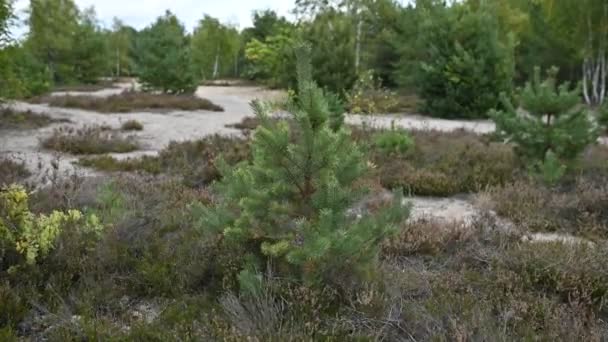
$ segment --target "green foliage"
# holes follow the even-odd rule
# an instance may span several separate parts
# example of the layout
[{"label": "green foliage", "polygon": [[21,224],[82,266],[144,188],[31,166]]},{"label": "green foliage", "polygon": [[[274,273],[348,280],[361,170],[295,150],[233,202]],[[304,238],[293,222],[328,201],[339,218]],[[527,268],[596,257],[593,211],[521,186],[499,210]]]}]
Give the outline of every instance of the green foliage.
[{"label": "green foliage", "polygon": [[373,71],[370,70],[361,74],[353,88],[347,95],[347,101],[350,109],[349,112],[355,114],[385,114],[395,110],[399,102],[395,93],[382,87],[381,82],[374,75]]},{"label": "green foliage", "polygon": [[49,90],[52,83],[52,78],[49,72],[32,54],[29,50],[21,46],[9,46],[0,50],[0,98],[24,98],[41,94]]},{"label": "green foliage", "polygon": [[107,72],[107,62],[109,58],[105,37],[99,27],[94,8],[88,8],[80,14],[79,22],[74,36],[70,53],[73,60],[72,65],[73,70],[69,77],[83,83],[94,83]]},{"label": "green foliage", "polygon": [[384,153],[389,155],[392,154],[397,154],[404,153],[410,150],[414,145],[414,141],[412,137],[404,130],[394,128],[389,131],[384,132],[380,133],[375,136],[375,144],[378,149]]},{"label": "green foliage", "polygon": [[543,181],[547,184],[551,185],[555,185],[562,179],[566,172],[566,166],[561,163],[554,153],[550,149],[547,154],[544,160],[537,165],[538,172]]},{"label": "green foliage", "polygon": [[184,28],[175,15],[168,11],[163,16],[159,17],[154,24],[143,30],[140,35],[138,47],[140,54],[138,61],[138,74],[145,88],[159,90],[166,93],[177,94],[194,92],[198,83],[197,75],[192,71],[192,60],[189,40]]},{"label": "green foliage", "polygon": [[28,195],[24,188],[20,186],[13,185],[0,192],[0,248],[3,264],[6,256],[13,252],[18,253],[27,264],[33,264],[45,256],[53,249],[55,241],[65,225],[73,224],[78,222],[82,230],[101,233],[102,227],[95,215],[86,217],[78,210],[70,210],[66,212],[55,211],[48,215],[35,215],[29,210]]},{"label": "green foliage", "polygon": [[2,46],[10,39],[9,34],[10,34],[9,30],[11,22],[13,18],[13,4],[12,0],[1,0],[0,3],[0,46]]},{"label": "green foliage", "polygon": [[[503,102],[507,111],[493,111],[490,115],[496,123],[498,131],[516,144],[516,152],[531,164],[542,163],[543,174],[548,169],[554,169],[553,176],[559,175],[557,163],[571,164],[589,144],[595,143],[598,136],[598,130],[590,119],[589,114],[580,104],[580,91],[578,87],[571,90],[569,83],[564,83],[558,86],[556,78],[557,72],[555,68],[548,71],[546,80],[541,80],[541,68],[536,68],[534,78],[526,84],[519,97],[521,107],[526,113],[520,113],[516,107],[505,97]],[[553,160],[548,160],[550,153],[554,155]]]},{"label": "green foliage", "polygon": [[341,94],[351,89],[357,78],[357,71],[355,67],[355,33],[352,21],[346,14],[330,10],[329,11],[320,13],[312,22],[302,27],[302,37],[314,48],[311,53],[311,59],[313,67],[313,78],[321,87],[326,88],[334,92]]},{"label": "green foliage", "polygon": [[426,16],[420,38],[425,44],[426,55],[421,65],[418,82],[421,97],[425,100],[424,111],[434,116],[449,118],[484,118],[489,110],[498,106],[500,101],[499,94],[503,92],[510,94],[513,71],[512,45],[500,41],[497,20],[483,7],[475,10],[463,5],[456,4],[451,7],[435,9],[432,16]]},{"label": "green foliage", "polygon": [[94,82],[106,72],[107,47],[93,8],[87,9],[81,12],[72,0],[33,0],[30,5],[28,22],[30,31],[24,46],[31,52],[38,62],[42,64],[50,74],[50,80],[60,84],[67,84],[77,82]]},{"label": "green foliage", "polygon": [[268,105],[256,102],[253,107],[262,124],[256,131],[252,142],[253,160],[234,169],[225,168],[225,178],[215,186],[217,192],[222,195],[216,208],[201,208],[201,229],[208,234],[218,233],[224,236],[225,243],[246,247],[251,254],[241,265],[242,270],[262,269],[270,260],[281,273],[312,284],[317,284],[334,279],[339,274],[345,277],[361,275],[373,270],[378,243],[394,230],[394,224],[407,216],[408,210],[401,203],[401,197],[397,198],[394,205],[375,216],[358,219],[348,215],[346,210],[357,201],[360,190],[353,184],[367,169],[362,154],[350,138],[350,134],[345,128],[331,129],[329,108],[322,91],[311,79],[311,67],[307,58],[307,48],[300,48],[298,58],[298,98],[290,107],[294,122],[292,127],[284,121],[269,120]]},{"label": "green foliage", "polygon": [[[421,130],[423,131],[409,131],[408,135],[413,143],[405,153],[387,153],[376,144],[371,145],[369,151],[371,161],[375,167],[375,171],[373,175],[382,186],[389,189],[404,189],[406,193],[423,196],[450,196],[463,193],[476,192],[488,186],[498,186],[511,182],[517,174],[520,167],[510,146],[500,143],[490,141],[487,137],[482,137],[466,131],[444,132]],[[364,143],[376,141],[374,137],[387,135],[398,140],[403,140],[401,134],[389,131],[357,130],[357,140]]]},{"label": "green foliage", "polygon": [[255,38],[246,44],[245,51],[245,56],[249,63],[247,71],[249,77],[253,79],[258,79],[265,80],[271,87],[287,87],[295,84],[295,77],[292,72],[295,61],[295,57],[293,53],[295,42],[294,31],[289,27],[285,27],[279,31],[274,35],[266,37],[265,41],[261,41]]},{"label": "green foliage", "polygon": [[608,103],[605,103],[604,105],[599,108],[598,117],[598,121],[600,125],[604,128],[604,130],[608,131]]},{"label": "green foliage", "polygon": [[123,22],[116,18],[113,20],[112,31],[108,32],[106,38],[108,42],[108,52],[110,60],[114,62],[111,66],[112,72],[115,77],[119,77],[125,75],[133,75],[136,69],[134,56],[135,52],[135,42],[136,32],[133,28],[126,26]]},{"label": "green foliage", "polygon": [[236,77],[238,72],[238,62],[240,46],[240,37],[237,29],[233,27],[221,24],[218,20],[207,15],[206,14],[195,29],[191,40],[192,48],[192,61],[197,72],[202,80],[214,79],[229,76]]}]

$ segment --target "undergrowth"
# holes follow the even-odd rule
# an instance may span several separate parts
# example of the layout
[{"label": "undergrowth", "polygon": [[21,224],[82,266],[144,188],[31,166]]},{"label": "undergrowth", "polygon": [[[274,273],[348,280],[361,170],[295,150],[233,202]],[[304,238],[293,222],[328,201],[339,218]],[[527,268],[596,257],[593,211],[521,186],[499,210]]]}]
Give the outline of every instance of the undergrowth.
[{"label": "undergrowth", "polygon": [[206,99],[199,98],[192,95],[157,94],[132,91],[126,91],[120,94],[107,97],[101,97],[80,95],[74,96],[67,95],[57,96],[44,96],[30,100],[35,103],[48,103],[51,107],[71,108],[75,108],[105,113],[122,113],[145,110],[158,110],[162,111],[181,110],[187,111],[202,110],[221,112],[223,108]]},{"label": "undergrowth", "polygon": [[126,137],[121,134],[103,126],[86,126],[81,128],[63,127],[54,130],[52,135],[42,140],[41,143],[42,147],[49,149],[78,155],[87,154],[122,153],[131,152],[137,150],[139,146],[133,137]]}]

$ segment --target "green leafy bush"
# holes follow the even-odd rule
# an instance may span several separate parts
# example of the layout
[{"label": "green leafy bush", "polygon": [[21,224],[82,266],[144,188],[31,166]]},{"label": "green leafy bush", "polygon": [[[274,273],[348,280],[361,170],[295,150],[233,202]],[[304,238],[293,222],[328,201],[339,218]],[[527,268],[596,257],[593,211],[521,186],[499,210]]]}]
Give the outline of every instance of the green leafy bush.
[{"label": "green leafy bush", "polygon": [[470,119],[487,117],[487,112],[500,104],[500,92],[511,94],[513,70],[512,44],[507,44],[499,38],[499,26],[496,18],[484,6],[474,9],[466,4],[455,4],[449,7],[440,5],[425,18],[421,32],[421,40],[425,46],[426,55],[422,62],[418,78],[419,95],[424,99],[423,111],[435,116],[446,118],[465,118]]},{"label": "green leafy bush", "polygon": [[400,221],[409,214],[398,195],[394,205],[375,216],[357,219],[348,215],[347,210],[360,197],[355,182],[366,170],[363,155],[351,140],[349,132],[342,127],[335,130],[330,127],[330,111],[322,91],[312,80],[307,48],[299,50],[298,75],[298,100],[290,108],[296,129],[291,129],[288,122],[269,120],[268,105],[254,102],[254,109],[262,124],[256,131],[252,143],[253,161],[234,168],[224,168],[225,177],[214,188],[220,196],[215,207],[200,207],[197,211],[201,219],[201,229],[207,234],[221,234],[226,244],[250,251],[242,262],[239,277],[242,290],[256,286],[257,273],[272,261],[277,272],[311,284],[330,282],[347,282],[348,278],[372,272],[379,242],[393,232],[395,223]]},{"label": "green leafy bush", "polygon": [[5,263],[6,251],[18,253],[27,264],[34,264],[39,258],[44,257],[53,249],[55,240],[62,230],[63,226],[77,222],[81,224],[81,229],[100,233],[102,228],[96,216],[85,217],[79,210],[70,210],[66,212],[55,211],[48,215],[36,215],[30,212],[27,193],[23,187],[13,185],[4,190],[0,191],[0,241],[2,254],[1,263]]},{"label": "green leafy bush", "polygon": [[[571,165],[589,144],[596,142],[598,135],[598,130],[590,119],[589,114],[580,104],[580,88],[571,90],[568,82],[558,86],[556,78],[558,70],[554,68],[548,71],[546,80],[541,80],[540,68],[536,68],[533,80],[527,83],[519,96],[521,108],[526,112],[522,114],[505,96],[503,100],[506,111],[493,111],[490,115],[496,123],[498,132],[515,144],[515,152],[531,164],[534,172],[545,171],[552,166],[546,163]],[[556,171],[560,168],[555,164],[552,168]],[[558,173],[553,172],[553,176],[558,176]]]},{"label": "green leafy bush", "polygon": [[375,145],[379,150],[388,155],[392,154],[396,154],[405,153],[411,149],[414,145],[414,141],[408,133],[407,131],[393,128],[390,131],[382,132],[376,135],[374,139],[375,141]]},{"label": "green leafy bush", "polygon": [[349,112],[355,114],[384,114],[392,112],[396,110],[399,104],[399,99],[395,93],[382,87],[380,81],[374,75],[373,71],[370,70],[361,74],[355,83],[352,90],[346,95],[349,108]]}]

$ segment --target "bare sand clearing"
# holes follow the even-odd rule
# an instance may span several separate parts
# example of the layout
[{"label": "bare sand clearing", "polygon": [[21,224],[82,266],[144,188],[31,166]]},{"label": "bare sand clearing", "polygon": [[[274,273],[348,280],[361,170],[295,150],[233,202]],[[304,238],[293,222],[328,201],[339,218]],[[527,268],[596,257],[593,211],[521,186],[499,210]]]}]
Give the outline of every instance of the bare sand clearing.
[{"label": "bare sand clearing", "polygon": [[[266,90],[258,87],[200,87],[195,95],[206,98],[224,107],[225,112],[193,111],[175,111],[164,114],[145,112],[105,114],[76,109],[57,108],[42,104],[33,104],[22,102],[14,102],[10,104],[14,109],[46,114],[54,118],[70,119],[73,123],[52,125],[38,130],[16,131],[0,131],[0,154],[23,162],[35,174],[30,181],[34,183],[44,183],[44,176],[56,168],[60,174],[77,172],[85,176],[97,174],[91,170],[75,167],[73,163],[77,158],[73,156],[40,149],[39,141],[53,133],[54,129],[60,126],[108,125],[118,129],[122,123],[128,120],[139,120],[144,126],[144,131],[133,133],[143,148],[139,151],[126,154],[112,154],[118,158],[125,158],[156,154],[172,141],[194,140],[212,134],[240,134],[240,131],[224,126],[240,122],[244,117],[253,115],[249,103],[254,99],[274,100],[282,96],[282,92]],[[137,88],[137,84],[120,84],[118,88],[114,88],[91,92],[60,92],[52,95],[86,95],[106,97],[119,93],[131,87]]]}]

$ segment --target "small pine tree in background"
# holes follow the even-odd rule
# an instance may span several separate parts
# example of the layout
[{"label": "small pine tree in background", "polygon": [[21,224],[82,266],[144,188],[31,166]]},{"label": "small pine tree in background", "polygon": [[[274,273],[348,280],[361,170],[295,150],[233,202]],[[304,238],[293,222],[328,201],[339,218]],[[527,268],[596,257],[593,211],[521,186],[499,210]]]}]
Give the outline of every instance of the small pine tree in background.
[{"label": "small pine tree in background", "polygon": [[379,242],[395,231],[397,225],[409,215],[409,208],[403,205],[401,196],[396,196],[394,203],[376,215],[359,218],[348,212],[364,193],[355,183],[366,171],[366,162],[362,153],[350,137],[350,132],[341,125],[342,119],[331,112],[323,91],[312,80],[308,46],[299,46],[297,50],[298,95],[289,106],[292,122],[285,120],[269,120],[270,105],[254,102],[253,107],[262,124],[256,131],[252,143],[253,161],[231,170],[224,169],[225,177],[215,185],[215,190],[220,198],[213,208],[199,207],[198,212],[201,216],[201,229],[207,233],[219,233],[224,243],[239,251],[247,250],[250,254],[242,258],[239,277],[241,290],[252,287],[249,280],[260,279],[254,275],[271,265],[272,272],[312,285],[326,284],[335,280],[343,281],[349,277],[362,275],[373,270]]},{"label": "small pine tree in background", "polygon": [[581,105],[580,88],[570,89],[570,84],[566,82],[558,86],[556,80],[557,68],[549,69],[546,80],[541,80],[541,70],[537,67],[532,81],[527,83],[519,95],[521,112],[503,95],[503,101],[506,111],[494,111],[490,114],[496,124],[498,132],[516,144],[516,152],[533,167],[534,171],[541,173],[544,178],[554,183],[557,177],[561,177],[564,173],[563,167],[569,167],[589,144],[594,143],[598,137],[598,129],[590,119],[590,113]]}]

